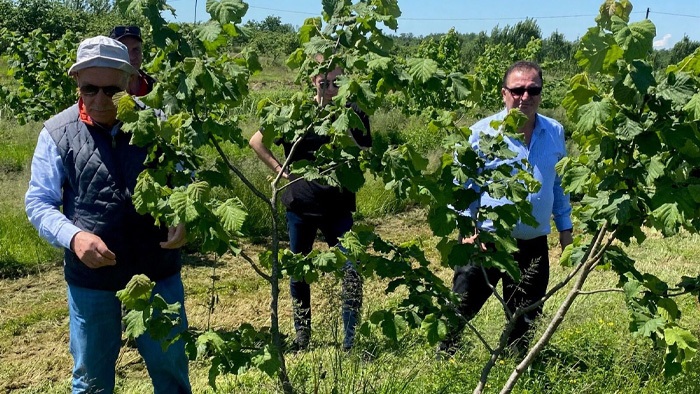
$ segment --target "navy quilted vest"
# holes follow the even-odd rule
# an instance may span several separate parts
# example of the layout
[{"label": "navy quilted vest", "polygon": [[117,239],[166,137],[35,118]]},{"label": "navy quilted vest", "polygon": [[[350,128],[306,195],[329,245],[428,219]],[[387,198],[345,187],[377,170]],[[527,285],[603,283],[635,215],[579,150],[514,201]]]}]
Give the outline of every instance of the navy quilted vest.
[{"label": "navy quilted vest", "polygon": [[167,228],[155,226],[151,215],[141,215],[136,212],[131,199],[138,175],[144,168],[143,163],[147,154],[146,149],[130,144],[130,136],[119,130],[113,137],[109,131],[96,126],[89,126],[79,120],[79,113],[77,104],[49,119],[44,125],[57,146],[66,176],[63,186],[63,212],[78,228],[99,235],[116,257],[117,265],[92,269],[84,265],[71,250],[66,249],[64,270],[66,281],[73,285],[87,288],[112,291],[122,289],[133,275],[143,273],[153,280],[159,280],[179,272],[181,266],[179,250],[167,250],[160,248],[159,243],[167,239]]}]

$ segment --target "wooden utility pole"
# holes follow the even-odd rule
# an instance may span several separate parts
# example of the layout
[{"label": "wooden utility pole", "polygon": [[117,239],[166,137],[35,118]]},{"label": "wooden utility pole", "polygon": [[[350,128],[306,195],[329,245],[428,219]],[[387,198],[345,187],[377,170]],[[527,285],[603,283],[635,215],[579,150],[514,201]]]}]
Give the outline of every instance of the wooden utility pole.
[{"label": "wooden utility pole", "polygon": [[646,10],[646,14],[645,19],[648,19],[649,17],[650,9],[649,6]]}]

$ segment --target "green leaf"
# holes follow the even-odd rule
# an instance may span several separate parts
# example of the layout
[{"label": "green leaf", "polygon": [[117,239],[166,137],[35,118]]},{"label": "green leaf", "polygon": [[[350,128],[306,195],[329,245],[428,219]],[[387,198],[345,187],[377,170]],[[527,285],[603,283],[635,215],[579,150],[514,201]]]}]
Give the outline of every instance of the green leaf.
[{"label": "green leaf", "polygon": [[182,221],[187,222],[191,222],[195,220],[199,216],[197,211],[192,201],[189,197],[187,193],[183,191],[174,191],[169,200],[169,204],[175,213],[180,219]]},{"label": "green leaf", "polygon": [[692,97],[688,102],[682,109],[687,112],[690,120],[696,121],[700,120],[700,93],[695,93]]},{"label": "green leaf", "polygon": [[679,105],[686,105],[697,92],[697,89],[690,75],[686,73],[671,73],[657,86],[657,94],[665,99],[669,100],[673,103]]},{"label": "green leaf", "polygon": [[675,321],[680,318],[680,312],[676,303],[676,302],[669,298],[661,298],[657,303],[663,316],[667,321],[671,322]]},{"label": "green leaf", "polygon": [[122,92],[114,95],[112,100],[117,102],[117,119],[123,122],[134,122],[138,120],[138,116],[137,107],[135,102],[133,98],[127,93]]},{"label": "green leaf", "polygon": [[421,330],[425,333],[427,338],[430,345],[434,345],[445,338],[447,335],[447,327],[444,321],[437,318],[435,314],[428,314],[424,319],[421,324]]},{"label": "green leaf", "polygon": [[652,185],[655,180],[665,175],[666,166],[660,157],[655,156],[651,158],[647,167],[647,175],[645,176],[645,180],[648,185]]},{"label": "green leaf", "polygon": [[382,333],[389,339],[393,342],[398,342],[398,334],[399,330],[396,319],[401,317],[395,314],[388,312],[383,315],[383,320],[379,323],[382,329]]},{"label": "green leaf", "polygon": [[641,124],[625,116],[623,118],[623,123],[616,128],[616,133],[619,139],[623,141],[631,141],[640,134],[644,131]]},{"label": "green leaf", "polygon": [[133,135],[131,141],[132,144],[143,147],[153,144],[156,140],[156,136],[160,128],[155,113],[151,110],[146,110],[142,111],[138,111],[138,121],[135,123],[126,124],[121,128],[125,131],[131,131]]},{"label": "green leaf", "polygon": [[600,72],[611,74],[615,73],[617,68],[616,62],[623,57],[624,53],[621,47],[616,44],[613,38],[604,34],[599,27],[592,27],[588,31],[581,40],[580,48],[574,56],[580,66],[590,73],[593,74]]},{"label": "green leaf", "polygon": [[675,234],[678,230],[679,225],[684,221],[676,203],[665,203],[651,212],[651,216],[658,227],[666,234]]},{"label": "green leaf", "polygon": [[562,102],[562,106],[566,109],[568,117],[574,118],[576,112],[579,107],[588,103],[596,96],[596,91],[578,83],[572,82],[572,88],[567,93]]},{"label": "green leaf", "polygon": [[130,310],[123,319],[125,324],[125,333],[129,338],[133,339],[137,338],[146,332],[147,329],[144,320],[144,312],[134,310]]},{"label": "green leaf", "polygon": [[689,330],[679,327],[671,327],[664,330],[664,334],[668,353],[676,353],[673,360],[666,359],[665,368],[671,360],[676,363],[680,363],[685,370],[687,370],[692,366],[691,362],[695,356],[698,350],[698,339]]},{"label": "green leaf", "polygon": [[116,296],[126,308],[133,309],[136,303],[142,300],[148,300],[155,285],[155,282],[151,281],[146,275],[140,274],[133,276],[127,284],[124,289],[117,291]]},{"label": "green leaf", "polygon": [[630,63],[632,67],[629,74],[636,88],[641,95],[646,94],[649,88],[656,85],[656,79],[654,78],[652,66],[646,62],[638,60],[635,60]]},{"label": "green leaf", "polygon": [[652,50],[653,46],[653,40],[656,35],[656,30],[654,25],[651,21],[647,19],[637,22],[628,24],[620,18],[612,17],[615,41],[624,51],[624,57],[629,62],[638,59],[645,59]]},{"label": "green leaf", "polygon": [[218,39],[222,32],[222,27],[220,23],[216,21],[210,21],[210,22],[196,26],[197,37],[202,41],[209,42],[214,42]]},{"label": "green leaf", "polygon": [[432,205],[428,213],[428,221],[431,229],[435,236],[447,236],[455,230],[456,226],[457,213],[452,209],[443,205]]},{"label": "green leaf", "polygon": [[278,356],[275,348],[270,344],[266,344],[260,353],[256,355],[251,358],[251,363],[259,369],[267,374],[268,376],[273,377],[279,370],[281,363]]},{"label": "green leaf", "polygon": [[583,166],[577,166],[572,168],[565,172],[562,176],[562,183],[565,187],[567,192],[578,194],[583,193],[587,190],[587,186],[591,179],[591,172],[587,167]]},{"label": "green leaf", "polygon": [[204,203],[208,200],[209,196],[210,188],[208,182],[198,181],[191,184],[187,186],[187,194],[190,199],[195,203]]},{"label": "green leaf", "polygon": [[409,75],[418,83],[421,84],[425,83],[429,80],[435,76],[438,70],[438,63],[431,59],[421,58],[411,58],[407,60],[407,62]]},{"label": "green leaf", "polygon": [[[322,26],[322,22],[320,17],[313,18],[307,18],[299,29],[298,35],[300,44],[302,45],[308,42],[310,42],[311,38],[316,37],[319,33]],[[302,55],[304,50],[301,50]]]},{"label": "green leaf", "polygon": [[578,119],[577,125],[577,130],[584,133],[593,132],[599,126],[605,125],[611,118],[614,108],[612,104],[606,99],[601,100],[603,101],[593,101],[578,108],[576,115]]},{"label": "green leaf", "polygon": [[230,23],[240,23],[248,8],[249,5],[240,0],[207,0],[206,5],[206,10],[211,16],[214,19],[222,25]]},{"label": "green leaf", "polygon": [[226,231],[230,234],[235,235],[239,234],[247,217],[247,213],[242,202],[237,198],[232,198],[227,200],[216,209],[215,213]]}]

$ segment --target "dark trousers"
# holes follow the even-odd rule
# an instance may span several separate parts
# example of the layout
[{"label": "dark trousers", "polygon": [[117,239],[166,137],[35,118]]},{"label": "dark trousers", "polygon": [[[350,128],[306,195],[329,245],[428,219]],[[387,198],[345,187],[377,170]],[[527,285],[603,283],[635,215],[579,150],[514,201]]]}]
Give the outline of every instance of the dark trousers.
[{"label": "dark trousers", "polygon": [[[287,222],[290,240],[290,248],[292,252],[308,254],[311,250],[318,230],[322,232],[329,246],[335,246],[338,242],[338,238],[351,229],[353,222],[351,212],[343,213],[333,217],[325,216],[307,215],[287,211]],[[343,345],[348,349],[353,344],[358,317],[362,302],[362,279],[353,262],[347,261],[343,269],[344,273],[342,284],[342,311],[343,325],[345,336]],[[311,324],[310,285],[303,280],[292,277],[290,281],[290,291],[293,303],[294,319],[294,326],[297,331],[304,329],[310,330]]]},{"label": "dark trousers", "polygon": [[[543,236],[528,240],[517,240],[519,251],[515,253],[514,257],[520,268],[521,274],[521,280],[517,283],[506,273],[502,272],[495,268],[484,268],[472,264],[456,267],[453,279],[453,291],[461,295],[461,302],[459,306],[459,311],[466,320],[471,320],[482,307],[492,293],[489,283],[495,288],[499,280],[503,280],[503,298],[506,302],[508,310],[512,313],[519,307],[525,307],[542,298],[546,294],[549,278],[549,266],[547,236]],[[508,339],[508,344],[526,347],[530,340],[528,333],[534,321],[543,312],[541,306],[517,319],[515,326]],[[453,332],[457,334],[461,332],[465,325],[463,321]]]}]

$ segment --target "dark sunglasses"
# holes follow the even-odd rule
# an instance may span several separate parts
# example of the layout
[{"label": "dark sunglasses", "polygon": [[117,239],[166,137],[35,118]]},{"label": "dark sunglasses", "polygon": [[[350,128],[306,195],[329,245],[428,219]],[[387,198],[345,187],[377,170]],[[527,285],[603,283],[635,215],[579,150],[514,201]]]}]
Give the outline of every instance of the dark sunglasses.
[{"label": "dark sunglasses", "polygon": [[516,88],[503,87],[507,90],[514,96],[519,96],[517,97],[523,96],[525,92],[527,92],[529,96],[537,96],[541,95],[542,87],[538,86],[534,86],[532,87],[514,87]]},{"label": "dark sunglasses", "polygon": [[79,87],[80,92],[82,96],[86,96],[91,97],[96,96],[100,90],[107,96],[111,98],[116,94],[120,92],[124,91],[124,89],[118,86],[103,86],[103,87],[92,85],[86,85]]},{"label": "dark sunglasses", "polygon": [[326,89],[332,86],[336,88],[339,88],[339,86],[334,79],[334,81],[325,80],[321,80],[320,82],[319,80],[319,87],[322,89]]}]

